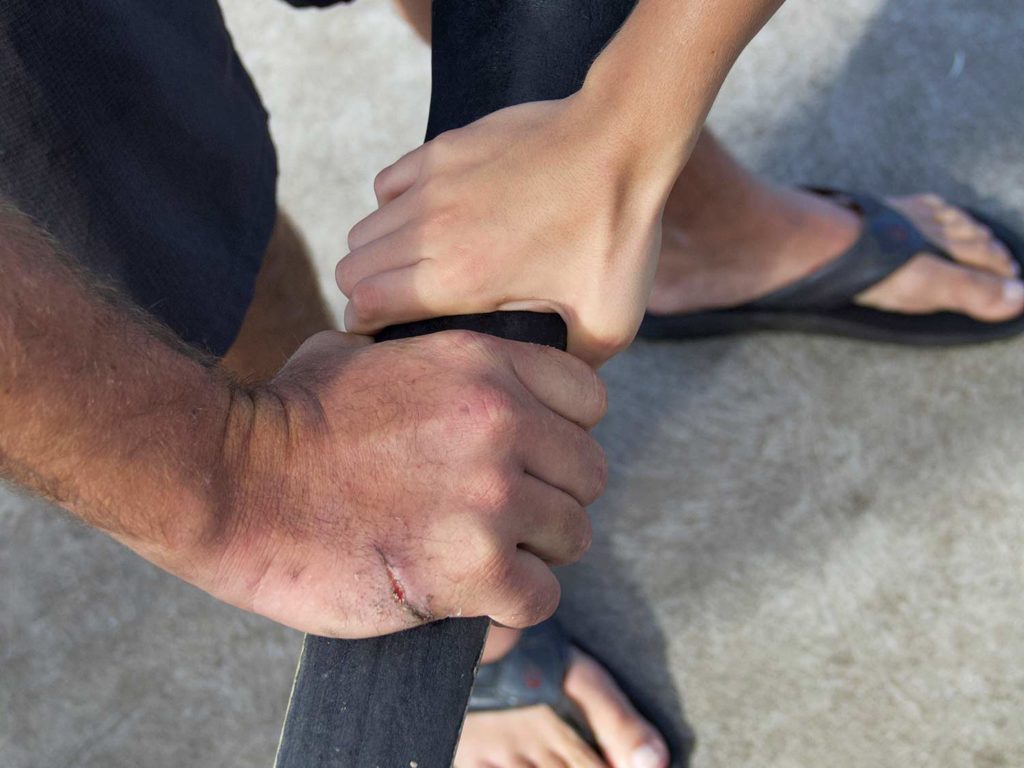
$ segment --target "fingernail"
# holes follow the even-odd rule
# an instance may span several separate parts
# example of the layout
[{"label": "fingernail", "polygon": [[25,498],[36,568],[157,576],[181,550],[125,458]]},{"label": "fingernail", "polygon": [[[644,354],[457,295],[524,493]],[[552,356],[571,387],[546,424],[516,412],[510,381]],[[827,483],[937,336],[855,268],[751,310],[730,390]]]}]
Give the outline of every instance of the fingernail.
[{"label": "fingernail", "polygon": [[631,768],[662,768],[663,764],[662,755],[661,751],[651,744],[644,744],[633,751],[631,758]]},{"label": "fingernail", "polygon": [[1024,282],[1006,280],[1003,285],[1003,297],[1006,302],[1010,304],[1018,304],[1024,301]]}]

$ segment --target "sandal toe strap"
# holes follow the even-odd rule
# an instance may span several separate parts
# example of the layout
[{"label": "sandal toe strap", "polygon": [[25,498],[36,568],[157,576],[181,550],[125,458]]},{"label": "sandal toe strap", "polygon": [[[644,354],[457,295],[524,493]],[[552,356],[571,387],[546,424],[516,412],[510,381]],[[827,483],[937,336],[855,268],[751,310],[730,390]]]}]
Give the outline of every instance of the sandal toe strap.
[{"label": "sandal toe strap", "polygon": [[498,661],[481,667],[473,687],[468,708],[468,712],[509,710],[543,704],[548,706],[564,721],[568,723],[591,745],[597,744],[581,709],[565,693],[564,682],[569,663],[572,643],[558,623],[552,619],[525,630],[516,646]]},{"label": "sandal toe strap", "polygon": [[538,704],[546,704],[558,710],[565,699],[563,684],[568,665],[571,642],[556,622],[550,620],[524,631],[517,645],[498,661],[481,667],[476,677],[469,704],[469,711],[498,710],[526,707]]},{"label": "sandal toe strap", "polygon": [[860,237],[847,251],[808,275],[748,304],[749,309],[823,311],[834,310],[851,304],[856,296],[885,279],[919,253],[928,252],[951,261],[953,257],[942,248],[929,241],[906,216],[880,200],[869,195],[845,192],[824,188],[812,188],[812,192],[832,199],[859,213],[863,221]]}]

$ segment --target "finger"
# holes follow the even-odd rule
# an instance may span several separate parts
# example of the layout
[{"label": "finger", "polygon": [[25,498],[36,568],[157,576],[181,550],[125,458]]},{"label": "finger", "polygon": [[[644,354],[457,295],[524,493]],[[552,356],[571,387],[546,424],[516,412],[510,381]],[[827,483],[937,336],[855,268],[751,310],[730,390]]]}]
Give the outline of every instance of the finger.
[{"label": "finger", "polygon": [[524,550],[516,550],[503,569],[496,574],[492,583],[483,585],[477,596],[477,607],[471,615],[487,615],[499,624],[514,628],[525,628],[540,623],[553,614],[560,600],[560,584],[551,569],[541,560],[531,553]]},{"label": "finger", "polygon": [[550,566],[566,565],[577,561],[589,548],[592,536],[590,519],[584,508],[575,498],[537,478],[526,475],[515,498],[516,530],[521,548],[535,555]]},{"label": "finger", "polygon": [[[432,318],[452,314],[443,298],[435,294],[429,287],[437,285],[437,281],[429,278],[435,262],[425,259],[408,266],[372,275],[356,283],[349,295],[349,302],[345,310],[345,323],[348,330],[358,333],[369,334],[390,325]],[[473,312],[471,305],[463,304],[459,312]]]},{"label": "finger", "polygon": [[518,379],[535,398],[548,408],[586,429],[594,427],[604,417],[607,407],[607,393],[604,384],[597,374],[585,363],[565,352],[549,347],[518,342],[508,342],[504,347]]},{"label": "finger", "polygon": [[403,156],[398,160],[378,173],[374,180],[374,192],[380,208],[396,198],[410,188],[418,178],[422,164],[423,148],[419,147]]},{"label": "finger", "polygon": [[352,251],[340,260],[336,267],[335,273],[336,281],[340,290],[351,299],[355,285],[373,275],[409,266],[419,261],[422,257],[413,246],[413,240],[409,228],[402,228]]},{"label": "finger", "polygon": [[402,194],[371,213],[355,224],[349,231],[347,240],[350,251],[354,251],[384,236],[400,229],[414,218],[416,210],[415,194]]},{"label": "finger", "polygon": [[567,493],[584,507],[592,503],[604,493],[608,470],[604,452],[594,437],[580,426],[542,408],[525,421],[517,439],[520,443],[517,447],[519,457],[525,471],[536,478]]}]

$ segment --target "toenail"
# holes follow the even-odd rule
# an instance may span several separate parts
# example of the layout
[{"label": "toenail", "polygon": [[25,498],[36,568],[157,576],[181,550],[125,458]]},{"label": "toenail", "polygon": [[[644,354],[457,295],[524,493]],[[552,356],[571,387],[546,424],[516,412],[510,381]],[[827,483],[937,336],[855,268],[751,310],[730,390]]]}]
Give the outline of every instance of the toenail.
[{"label": "toenail", "polygon": [[644,744],[633,751],[630,764],[631,768],[662,768],[663,762],[661,751],[651,744]]},{"label": "toenail", "polygon": [[1010,304],[1018,304],[1024,301],[1024,283],[1017,281],[1004,281],[1003,288],[1003,297],[1006,302]]}]

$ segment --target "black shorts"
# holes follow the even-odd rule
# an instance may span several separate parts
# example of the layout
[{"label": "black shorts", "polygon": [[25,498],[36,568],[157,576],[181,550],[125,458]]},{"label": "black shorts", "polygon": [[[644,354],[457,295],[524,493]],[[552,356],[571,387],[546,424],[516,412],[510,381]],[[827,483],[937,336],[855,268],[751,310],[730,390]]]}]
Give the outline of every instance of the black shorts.
[{"label": "black shorts", "polygon": [[[264,107],[232,44],[216,0],[6,0],[0,3],[0,192],[49,231],[72,257],[79,259],[173,329],[183,340],[215,355],[222,355],[234,340],[252,296],[254,282],[274,224],[277,165]],[[331,6],[336,0],[291,0],[293,5]]]}]

